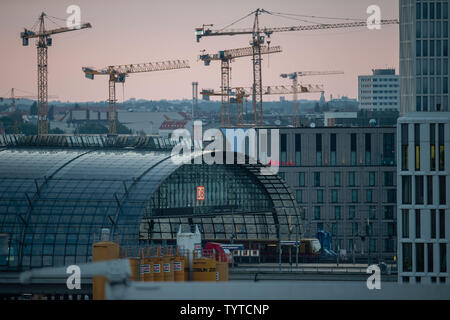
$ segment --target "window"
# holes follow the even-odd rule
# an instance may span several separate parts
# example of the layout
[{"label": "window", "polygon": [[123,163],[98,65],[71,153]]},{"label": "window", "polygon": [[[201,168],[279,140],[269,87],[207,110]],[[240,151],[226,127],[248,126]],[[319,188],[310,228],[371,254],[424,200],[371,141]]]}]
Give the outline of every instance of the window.
[{"label": "window", "polygon": [[350,186],[354,187],[355,185],[355,172],[349,172],[349,186]]},{"label": "window", "polygon": [[440,256],[439,254],[440,260],[440,272],[447,272],[447,244],[445,243],[439,243],[439,248]]},{"label": "window", "polygon": [[336,143],[336,134],[331,134],[330,139],[330,165],[335,166],[336,164]]},{"label": "window", "polygon": [[402,209],[402,238],[409,238],[409,210],[407,209]]},{"label": "window", "polygon": [[372,220],[376,219],[376,206],[369,206],[369,219]]},{"label": "window", "polygon": [[387,235],[390,236],[395,236],[396,234],[396,226],[394,222],[391,222],[387,223]]},{"label": "window", "polygon": [[371,135],[370,133],[366,133],[365,136],[365,163],[366,165],[370,165],[371,163]]},{"label": "window", "polygon": [[369,248],[370,252],[376,252],[376,239],[370,239],[369,244]]},{"label": "window", "polygon": [[396,150],[395,143],[395,137],[394,133],[384,133],[383,136],[383,159],[384,157],[383,164],[386,165],[391,165],[395,164],[395,148]]},{"label": "window", "polygon": [[430,124],[430,169],[431,171],[435,171],[436,169],[436,145],[435,128],[435,124]]},{"label": "window", "polygon": [[300,166],[301,164],[301,135],[299,134],[295,134],[295,164],[296,166]]},{"label": "window", "polygon": [[322,164],[322,135],[320,134],[316,134],[316,165],[321,166]]},{"label": "window", "polygon": [[420,124],[414,124],[414,134],[415,152],[415,170],[418,171],[420,170]]},{"label": "window", "polygon": [[336,220],[340,220],[341,218],[341,206],[335,206],[334,208],[335,214],[335,218]]},{"label": "window", "polygon": [[317,223],[317,231],[323,230],[324,228],[323,227],[323,223]]},{"label": "window", "polygon": [[375,172],[369,172],[369,184],[370,186],[374,186],[375,184]]},{"label": "window", "polygon": [[317,190],[317,203],[323,203],[323,190]]},{"label": "window", "polygon": [[337,235],[338,231],[338,224],[336,223],[332,223],[332,235],[335,236]]},{"label": "window", "polygon": [[408,168],[408,161],[409,163],[408,156],[408,124],[401,124],[401,162],[402,160],[401,169],[407,172]]},{"label": "window", "polygon": [[438,131],[439,138],[438,136],[439,142],[439,171],[443,171],[445,166],[444,151],[444,124],[439,124],[438,127]]},{"label": "window", "polygon": [[427,245],[428,263],[428,272],[430,272],[430,273],[434,271],[433,264],[433,245],[432,243],[428,243]]},{"label": "window", "polygon": [[439,175],[439,203],[442,205],[446,204],[446,176],[441,175],[440,177]]},{"label": "window", "polygon": [[280,136],[281,144],[280,142],[281,156],[281,164],[279,165],[282,165],[287,162],[287,135],[285,134],[281,134]]},{"label": "window", "polygon": [[403,272],[412,272],[412,244],[410,243],[404,243],[402,244],[403,262],[402,260],[403,266]]},{"label": "window", "polygon": [[416,209],[415,212],[415,237],[418,239],[422,238],[421,237],[421,211],[418,209]]},{"label": "window", "polygon": [[320,185],[320,172],[314,172],[314,185],[315,187],[319,187]]},{"label": "window", "polygon": [[305,173],[303,172],[299,172],[299,185],[300,187],[304,187],[305,185]]},{"label": "window", "polygon": [[405,204],[411,204],[411,189],[412,191],[411,184],[411,176],[402,176],[402,203]]},{"label": "window", "polygon": [[354,222],[353,224],[352,222],[352,234],[353,236],[357,236],[358,234],[358,223]]},{"label": "window", "polygon": [[373,190],[369,190],[371,189],[367,190],[366,191],[366,202],[371,203],[373,202]]},{"label": "window", "polygon": [[315,206],[314,209],[314,219],[316,220],[320,220],[320,214],[321,216],[320,208],[319,206]]},{"label": "window", "polygon": [[424,243],[416,243],[416,272],[424,272]]},{"label": "window", "polygon": [[352,201],[353,203],[357,203],[358,201],[358,190],[354,189],[353,191],[352,189]]},{"label": "window", "polygon": [[394,206],[390,205],[391,206],[384,206],[384,219],[389,220],[395,219],[394,218]]},{"label": "window", "polygon": [[394,175],[392,171],[388,171],[384,172],[384,185],[387,186],[393,186],[394,180]]},{"label": "window", "polygon": [[351,136],[351,165],[355,165],[357,164],[356,149],[357,148],[356,143],[356,133],[352,133]]},{"label": "window", "polygon": [[415,200],[416,204],[424,204],[424,177],[422,176],[415,176]]},{"label": "window", "polygon": [[349,206],[349,220],[351,220],[355,219],[355,206]]},{"label": "window", "polygon": [[439,236],[441,239],[445,239],[445,210],[443,209],[439,209]]},{"label": "window", "polygon": [[337,188],[338,187],[341,185],[341,173],[339,172],[334,172],[334,184]]},{"label": "window", "polygon": [[279,172],[279,176],[284,180],[285,180],[285,172]]},{"label": "window", "polygon": [[394,252],[394,240],[392,239],[385,239],[385,252]]},{"label": "window", "polygon": [[302,197],[302,190],[297,190],[296,193],[296,199],[297,203],[301,203],[303,202]]},{"label": "window", "polygon": [[331,190],[331,202],[333,203],[337,203],[338,201],[338,190]]},{"label": "window", "polygon": [[387,202],[390,203],[395,203],[396,201],[396,194],[397,194],[395,189],[388,189],[387,191],[386,189],[387,197]]},{"label": "window", "polygon": [[427,204],[433,204],[433,176],[427,176]]},{"label": "window", "polygon": [[436,237],[436,211],[435,209],[431,209],[430,216],[431,222],[430,220],[431,232],[431,239],[435,239]]}]

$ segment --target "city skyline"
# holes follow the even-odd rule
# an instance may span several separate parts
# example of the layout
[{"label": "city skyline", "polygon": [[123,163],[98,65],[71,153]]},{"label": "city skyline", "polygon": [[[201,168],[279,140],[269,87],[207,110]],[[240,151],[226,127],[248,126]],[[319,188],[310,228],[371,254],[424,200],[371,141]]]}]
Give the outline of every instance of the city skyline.
[{"label": "city skyline", "polygon": [[[338,8],[332,1],[324,0],[313,3],[286,1],[274,4],[267,1],[249,1],[243,6],[234,1],[225,5],[200,1],[189,5],[175,1],[152,4],[136,0],[129,4],[109,3],[80,1],[77,5],[81,8],[81,21],[92,23],[92,28],[64,35],[55,35],[49,51],[49,94],[58,95],[60,101],[103,101],[107,99],[107,79],[99,77],[92,81],[84,77],[81,66],[103,67],[110,65],[182,59],[189,59],[191,70],[177,70],[130,76],[125,83],[124,96],[122,88],[118,87],[118,100],[133,98],[154,100],[165,99],[191,99],[191,81],[199,81],[199,90],[206,88],[220,88],[220,67],[217,63],[207,67],[196,59],[202,49],[211,54],[221,50],[248,46],[249,36],[220,37],[195,41],[194,29],[204,24],[215,23],[214,28],[222,28],[259,7],[270,11],[326,17],[341,17],[367,19],[366,10],[371,1],[345,1]],[[381,30],[370,30],[366,28],[278,33],[271,36],[271,45],[281,45],[283,52],[263,57],[263,85],[290,84],[289,80],[281,79],[279,75],[286,72],[310,70],[324,71],[331,70],[343,70],[343,75],[309,77],[304,79],[305,83],[324,84],[326,95],[357,97],[357,75],[372,73],[370,69],[390,67],[398,70],[398,25],[384,25]],[[68,17],[66,10],[71,3],[67,1],[32,3],[6,1],[2,3],[0,36],[7,49],[1,63],[5,76],[0,80],[0,87],[3,92],[13,87],[36,93],[36,54],[34,41],[30,41],[29,47],[23,47],[19,36],[24,27],[31,28],[42,10],[49,15],[64,19]],[[287,26],[309,24],[303,20],[318,22],[337,23],[344,20],[289,17],[285,18],[263,15],[260,21],[261,26]],[[252,86],[251,58],[245,58],[232,63],[232,85]],[[380,1],[381,19],[398,19],[398,3],[390,1]],[[252,16],[232,27],[252,27]],[[302,99],[318,99],[321,94],[309,94],[298,97]],[[279,100],[278,96],[264,97],[264,101]],[[52,18],[58,24],[64,26],[65,21]],[[56,28],[55,24],[49,23],[47,28]],[[9,61],[22,61],[15,64]]]}]

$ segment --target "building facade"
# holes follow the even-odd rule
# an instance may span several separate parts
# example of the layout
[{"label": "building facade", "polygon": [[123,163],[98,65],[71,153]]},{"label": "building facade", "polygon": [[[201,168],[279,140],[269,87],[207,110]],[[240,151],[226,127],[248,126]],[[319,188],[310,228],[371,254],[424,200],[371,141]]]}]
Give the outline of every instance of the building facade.
[{"label": "building facade", "polygon": [[450,137],[449,86],[448,81],[449,67],[448,63],[449,5],[448,1],[424,1],[400,0],[400,116],[397,127],[397,147],[398,165],[397,169],[398,201],[397,219],[398,223],[398,255],[399,283],[449,283],[449,244],[450,235],[449,187],[450,165],[449,161]]},{"label": "building facade", "polygon": [[297,202],[301,209],[305,237],[315,237],[318,230],[330,231],[333,235],[335,251],[342,249],[349,254],[358,257],[369,257],[387,260],[393,259],[396,254],[396,181],[395,140],[396,130],[394,126],[388,127],[335,127],[301,128],[280,128],[280,175],[294,191]]},{"label": "building facade", "polygon": [[373,111],[378,110],[387,110],[394,111],[399,109],[399,77],[395,73],[395,69],[374,69],[372,75],[363,75],[358,77],[358,100],[360,109]]}]

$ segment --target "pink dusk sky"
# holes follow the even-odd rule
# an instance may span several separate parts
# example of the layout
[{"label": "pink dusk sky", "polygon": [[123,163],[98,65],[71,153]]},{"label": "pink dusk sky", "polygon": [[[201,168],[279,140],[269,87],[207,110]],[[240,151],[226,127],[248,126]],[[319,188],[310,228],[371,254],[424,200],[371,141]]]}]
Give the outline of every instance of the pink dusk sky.
[{"label": "pink dusk sky", "polygon": [[[108,94],[107,76],[99,76],[92,80],[85,78],[81,68],[85,66],[100,67],[111,65],[182,59],[189,59],[191,69],[155,72],[129,75],[125,84],[125,99],[192,99],[192,81],[199,81],[199,88],[220,88],[220,63],[214,62],[207,67],[197,58],[202,49],[211,54],[221,50],[249,46],[250,35],[214,37],[205,37],[197,44],[193,30],[203,24],[214,24],[213,29],[222,28],[258,8],[273,12],[329,17],[367,19],[367,6],[378,5],[381,9],[381,19],[398,19],[398,1],[394,0],[230,0],[167,0],[163,1],[143,0],[118,1],[112,0],[80,0],[76,1],[54,0],[2,0],[0,4],[1,75],[0,80],[0,95],[12,87],[37,93],[37,65],[35,39],[26,47],[22,46],[20,35],[24,28],[32,28],[42,10],[50,16],[66,19],[69,15],[65,12],[68,6],[75,4],[81,8],[81,21],[92,23],[92,28],[53,36],[53,46],[49,48],[49,94],[57,95],[60,101],[106,101]],[[289,85],[289,80],[280,78],[280,74],[296,71],[312,71],[343,70],[345,74],[302,78],[304,83],[324,84],[327,101],[330,95],[357,98],[358,75],[370,74],[373,68],[394,67],[398,74],[399,46],[399,25],[384,25],[381,30],[370,30],[366,27],[333,30],[275,33],[271,37],[271,46],[281,45],[283,52],[263,57],[263,85]],[[232,86],[252,86],[252,66],[250,57],[237,60],[232,64]],[[264,14],[260,18],[260,27],[305,25],[309,23],[294,19],[303,19],[316,22],[336,23],[345,21],[295,17],[288,19]],[[254,17],[250,17],[237,24],[232,28],[247,28],[252,26]],[[118,100],[123,101],[122,85],[118,85]],[[298,98],[317,99],[317,94],[302,95]],[[57,28],[53,23],[47,22],[47,29]],[[280,96],[270,96],[264,100],[278,100]],[[62,26],[66,26],[64,20],[53,20]]]}]

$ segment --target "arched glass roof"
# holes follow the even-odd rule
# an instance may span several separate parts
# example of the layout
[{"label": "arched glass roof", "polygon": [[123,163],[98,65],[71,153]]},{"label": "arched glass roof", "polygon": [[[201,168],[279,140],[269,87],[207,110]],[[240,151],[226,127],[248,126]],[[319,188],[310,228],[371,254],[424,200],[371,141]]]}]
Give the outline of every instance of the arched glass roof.
[{"label": "arched glass roof", "polygon": [[[121,244],[132,245],[138,243],[140,227],[145,211],[150,205],[150,200],[168,178],[183,166],[171,161],[169,151],[130,150],[119,149],[28,148],[0,149],[0,233],[8,237],[8,255],[0,259],[0,270],[15,270],[39,267],[65,265],[88,262],[91,252],[91,247],[95,233],[99,233],[102,228],[111,228],[113,232],[117,233]],[[241,180],[257,186],[255,190],[263,190],[261,197],[268,200],[266,208],[274,218],[269,223],[276,225],[276,233],[289,233],[289,215],[298,215],[294,199],[286,184],[277,176],[263,176],[259,174],[259,165],[241,165],[241,171],[232,174],[245,175]],[[200,175],[207,171],[200,168]]]}]

